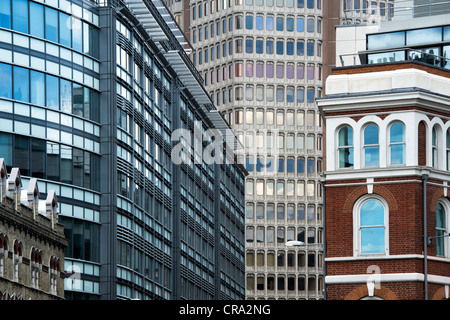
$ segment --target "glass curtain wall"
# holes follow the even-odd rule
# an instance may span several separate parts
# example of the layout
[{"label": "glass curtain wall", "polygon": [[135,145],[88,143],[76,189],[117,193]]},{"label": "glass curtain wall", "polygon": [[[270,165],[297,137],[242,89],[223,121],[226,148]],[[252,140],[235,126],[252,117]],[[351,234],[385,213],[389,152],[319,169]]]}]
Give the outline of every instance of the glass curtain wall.
[{"label": "glass curtain wall", "polygon": [[[319,299],[323,297],[322,206],[322,188],[319,182],[319,173],[322,169],[322,123],[314,102],[322,90],[322,5],[327,5],[320,0],[226,0],[212,1],[190,1],[190,36],[193,47],[192,60],[202,76],[206,87],[215,104],[244,146],[243,161],[249,173],[246,180],[246,295],[248,299],[270,298]],[[289,239],[298,239],[308,242],[309,246],[289,249],[284,245]]]},{"label": "glass curtain wall", "polygon": [[[60,220],[65,226],[65,232],[71,243],[66,252],[66,266],[82,259],[87,269],[99,263],[98,231],[99,227],[100,153],[99,79],[98,14],[90,2],[51,1],[3,0],[0,6],[1,47],[0,62],[0,157],[5,158],[8,168],[18,167],[26,184],[28,177],[38,178],[41,192],[54,189],[60,203]],[[65,280],[66,297],[73,298],[73,291],[78,298],[90,299],[98,297],[99,279],[97,274],[88,281],[82,280],[83,286],[72,291],[73,287]]]}]

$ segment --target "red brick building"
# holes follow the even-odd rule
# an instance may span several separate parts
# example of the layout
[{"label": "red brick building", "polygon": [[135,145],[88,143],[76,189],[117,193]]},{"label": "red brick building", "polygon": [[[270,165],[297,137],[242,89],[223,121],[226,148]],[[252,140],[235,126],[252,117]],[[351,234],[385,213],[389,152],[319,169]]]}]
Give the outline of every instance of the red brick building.
[{"label": "red brick building", "polygon": [[360,299],[387,299],[416,300],[449,298],[450,272],[450,198],[450,71],[412,62],[393,63],[336,69],[327,81],[327,96],[318,100],[318,104],[325,119],[326,133],[325,203],[326,207],[325,229],[326,239],[326,279],[327,300]]}]

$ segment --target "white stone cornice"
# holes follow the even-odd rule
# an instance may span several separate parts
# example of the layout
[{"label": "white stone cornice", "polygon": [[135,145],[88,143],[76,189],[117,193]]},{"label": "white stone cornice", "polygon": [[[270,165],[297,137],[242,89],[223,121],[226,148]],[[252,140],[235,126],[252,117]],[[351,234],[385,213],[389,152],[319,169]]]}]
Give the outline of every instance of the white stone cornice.
[{"label": "white stone cornice", "polygon": [[[424,274],[420,273],[391,273],[387,274],[367,274],[347,275],[325,276],[325,284],[336,284],[359,283],[366,283],[374,280],[378,282],[415,282],[413,281],[423,282],[425,278]],[[427,282],[443,285],[450,285],[450,277],[429,274],[427,277]]]}]

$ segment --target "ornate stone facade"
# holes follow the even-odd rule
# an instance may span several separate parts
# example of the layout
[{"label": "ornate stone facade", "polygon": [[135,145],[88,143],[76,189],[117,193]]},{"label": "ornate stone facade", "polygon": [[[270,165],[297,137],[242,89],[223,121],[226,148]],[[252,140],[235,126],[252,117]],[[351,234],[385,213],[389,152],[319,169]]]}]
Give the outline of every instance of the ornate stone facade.
[{"label": "ornate stone facade", "polygon": [[[0,157],[1,184],[0,197],[1,201],[0,206],[0,300],[56,300],[64,298],[64,270],[63,266],[65,249],[69,242],[64,235],[64,226],[58,222],[58,206],[56,196],[53,190],[49,190],[45,200],[41,200],[37,181],[34,177],[28,181],[22,180],[18,168],[13,168],[8,176],[4,159]],[[24,188],[22,183],[27,184],[27,188]]]}]

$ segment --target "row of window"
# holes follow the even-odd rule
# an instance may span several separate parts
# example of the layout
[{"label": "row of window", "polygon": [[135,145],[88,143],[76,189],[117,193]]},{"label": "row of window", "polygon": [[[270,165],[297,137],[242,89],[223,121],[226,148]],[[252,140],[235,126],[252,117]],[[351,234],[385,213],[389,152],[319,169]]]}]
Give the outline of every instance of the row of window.
[{"label": "row of window", "polygon": [[[362,158],[362,163],[361,167],[378,167],[380,164],[380,146],[385,145],[382,141],[380,142],[380,131],[378,126],[374,123],[369,123],[363,126],[360,145]],[[389,165],[404,165],[406,162],[406,148],[405,125],[399,121],[395,121],[388,126],[386,134],[387,138],[386,146],[387,150],[386,154]],[[431,154],[430,165],[435,168],[446,170],[450,170],[450,130],[444,131],[439,125],[435,125],[431,130]],[[337,156],[338,168],[352,168],[354,165],[354,134],[353,129],[346,125],[339,128],[337,136]]]},{"label": "row of window", "polygon": [[323,266],[323,254],[320,252],[310,251],[306,254],[303,250],[296,253],[293,251],[288,251],[282,250],[276,251],[269,250],[265,252],[259,249],[256,254],[256,266],[255,263],[255,254],[253,250],[248,250],[246,257],[246,265],[249,267],[263,267],[283,269],[287,267],[290,268],[296,268],[303,269],[308,266],[309,271],[314,271],[315,267],[320,268]]},{"label": "row of window", "polygon": [[[275,52],[277,55],[298,56],[305,56],[305,40],[283,39],[276,39],[268,38],[264,40],[258,38],[254,41],[253,37],[247,37],[245,40],[245,53],[251,53],[273,55]],[[233,54],[233,41],[230,41],[207,48],[198,50],[192,54],[192,58],[194,65],[200,65],[205,64],[220,58],[221,56],[225,57]],[[306,53],[307,57],[322,56],[322,43],[311,39],[306,41]],[[239,38],[234,40],[235,50],[234,54],[243,53],[244,51],[244,39]],[[268,65],[273,65],[273,62],[267,62]],[[231,71],[229,77],[232,78]]]},{"label": "row of window", "polygon": [[[14,282],[22,282],[26,279],[29,279],[29,285],[33,288],[43,290],[43,285],[40,279],[43,262],[42,255],[42,250],[32,247],[30,250],[29,256],[30,276],[27,276],[22,273],[23,269],[18,267],[23,261],[23,245],[21,241],[15,240],[13,241],[12,260],[12,274],[9,275]],[[59,277],[59,273],[61,269],[61,262],[59,258],[50,255],[48,267],[49,279],[49,292],[53,294],[57,294],[57,282]],[[5,269],[5,260],[8,256],[8,236],[4,234],[0,233],[0,277],[4,277],[8,275]]]},{"label": "row of window", "polygon": [[[255,158],[249,155],[246,159],[246,169],[248,172],[265,173],[267,174],[272,173],[297,173],[298,175],[302,175],[306,172],[309,174],[315,172],[315,158],[309,158],[305,161],[305,157],[296,157],[298,158],[290,157],[285,158],[283,157],[277,157],[277,165],[275,169],[275,158],[270,156],[265,157],[263,156],[257,156],[255,162]],[[305,164],[306,166],[306,171],[305,170]]]},{"label": "row of window", "polygon": [[[297,134],[297,140],[293,133],[280,133],[276,134],[268,133],[256,133],[256,136],[252,131],[243,133],[238,131],[234,133],[247,151],[255,151],[255,149],[275,149],[272,151],[282,151],[279,149],[286,149],[286,151],[290,150],[295,153],[299,150],[304,150],[305,144],[304,138],[305,138],[304,134]],[[306,148],[309,153],[315,150],[322,150],[322,136],[320,135],[308,134],[306,137]],[[267,170],[273,169],[273,164],[269,161],[270,157],[268,157],[266,165],[268,168]]]},{"label": "row of window", "polygon": [[322,119],[320,114],[313,110],[307,110],[309,111],[288,109],[287,110],[281,109],[273,109],[269,108],[265,109],[259,108],[252,108],[248,107],[244,109],[235,109],[233,113],[224,114],[230,124],[234,124],[238,125],[242,124],[257,125],[282,126],[305,126],[306,123],[308,130],[322,127]]},{"label": "row of window", "polygon": [[[248,78],[267,79],[271,79],[300,80],[305,79],[305,70],[306,72],[306,80],[321,80],[322,69],[321,65],[308,64],[305,69],[305,64],[286,63],[288,64],[280,63],[266,62],[258,61],[255,63],[252,61],[248,61],[244,64],[243,62],[238,62],[234,63],[234,69],[232,64],[214,69],[204,72],[205,84],[213,84],[233,78],[233,70],[235,78],[244,77]],[[264,85],[256,86],[257,90],[256,94],[256,98],[261,101],[263,100],[264,92]],[[273,96],[269,89],[274,87],[267,85],[268,102]],[[304,95],[297,95],[297,101],[302,102],[304,101]],[[293,94],[291,94],[292,98],[287,102],[293,102]],[[253,85],[249,85],[248,88],[253,88]],[[304,91],[301,87],[298,88]]]},{"label": "row of window", "polygon": [[[247,179],[246,184],[246,192],[247,196],[273,197],[275,196],[283,198],[286,196],[289,197],[299,196],[297,197],[304,197],[305,195],[309,198],[313,199],[317,196],[318,198],[322,197],[322,186],[315,181],[300,181],[279,179],[277,180],[268,180],[258,179],[255,181],[252,179]],[[280,219],[284,219],[285,215],[285,205],[280,203],[277,207],[277,215]],[[306,195],[305,192],[305,183],[306,185]],[[288,216],[292,217],[292,213]]]},{"label": "row of window", "polygon": [[247,285],[246,286],[247,290],[264,292],[278,294],[287,292],[298,293],[306,293],[306,291],[310,294],[319,294],[323,289],[323,277],[317,277],[309,274],[308,277],[300,275],[280,275],[270,274],[266,275],[262,274],[260,275],[248,274],[246,281]]},{"label": "row of window", "polygon": [[[278,16],[269,15],[265,17],[261,15],[256,15],[255,17],[251,14],[247,14],[245,17],[245,29],[244,26],[244,15],[234,15],[234,25],[233,22],[233,17],[228,18],[229,26],[229,31],[233,31],[233,24],[235,30],[242,30],[240,29],[251,30],[272,31],[301,32],[305,32],[305,19],[303,16],[299,17],[287,16],[286,18],[283,16]],[[220,22],[210,23],[212,24],[197,27],[192,29],[192,41],[195,43],[212,38],[216,35],[220,35]],[[315,32],[320,33],[322,32],[322,20],[314,17],[308,17],[306,20],[306,32],[311,33]],[[222,26],[223,34],[227,30]]]},{"label": "row of window", "polygon": [[388,3],[379,1],[357,0],[343,0],[343,7],[345,11],[354,11],[358,13],[368,14],[369,13],[373,15],[377,14],[378,8],[379,6],[379,16],[386,16],[386,5],[388,5],[389,11],[389,16],[392,17],[394,13],[394,3]]},{"label": "row of window", "polygon": [[[275,219],[275,213],[278,220],[285,220],[294,222],[296,219],[298,223],[305,223],[305,218],[308,223],[322,220],[322,215],[323,211],[322,206],[317,206],[313,204],[306,205],[301,203],[276,204],[278,205],[276,207],[274,203],[256,203],[248,202],[246,206],[246,219],[266,219],[268,220]],[[296,233],[294,228],[288,228],[287,233],[287,241],[293,240],[295,239],[299,241],[305,242],[304,232],[304,228],[298,228]],[[304,181],[300,181],[299,185],[304,189],[305,183]],[[279,233],[284,235],[284,227],[279,227],[281,233]],[[314,185],[309,183],[308,186],[313,186],[309,189],[313,189]],[[310,240],[308,237],[308,243],[315,243]],[[310,232],[309,235],[314,236],[314,233]],[[281,240],[280,244],[282,242],[286,240]]]},{"label": "row of window", "polygon": [[98,122],[100,110],[99,107],[99,94],[95,91],[70,81],[37,71],[2,63],[0,63],[0,76],[2,80],[0,84],[0,97],[30,103],[41,106],[45,106],[50,109],[57,110],[87,118]]},{"label": "row of window", "polygon": [[0,133],[0,154],[5,158],[5,162],[15,167],[19,167],[22,175],[57,181],[95,190],[99,190],[100,180],[100,156],[69,146],[29,137],[4,133]]},{"label": "row of window", "polygon": [[[298,63],[296,67],[294,63],[287,63],[286,65],[283,63],[263,62],[257,61],[255,65],[253,61],[247,61],[244,63],[239,61],[234,63],[234,77],[237,78],[243,77],[250,78],[256,77],[257,78],[273,79],[274,77],[278,79],[295,80],[293,79],[301,80],[305,78],[305,69],[306,71],[306,80],[322,80],[322,65],[315,65],[311,63],[306,66]],[[223,80],[227,80],[227,78],[233,78],[233,69],[231,64],[227,67],[225,66],[210,70],[204,73],[205,84],[207,85],[221,82]],[[262,90],[263,86],[258,87]],[[249,88],[253,88],[253,86],[249,86]]]},{"label": "row of window", "polygon": [[[262,0],[234,0],[234,5],[239,6],[239,5],[254,6],[252,5],[259,6],[273,7],[274,3],[279,9],[284,7],[289,8],[305,8],[305,4],[307,9],[321,9],[321,0]],[[233,0],[213,0],[209,1],[205,1],[194,4],[191,4],[192,20],[200,19],[216,12],[223,10],[233,6]]]},{"label": "row of window", "polygon": [[[323,264],[323,255],[321,252],[311,251],[306,252],[304,251],[298,251],[296,252],[292,250],[287,252],[283,251],[277,251],[277,261],[276,266],[279,267],[298,268],[299,270],[308,267],[310,271],[314,271],[315,267],[321,268]],[[269,250],[266,252],[262,250],[256,250],[256,254],[254,250],[247,250],[246,255],[246,266],[252,268],[257,267],[265,267],[274,268],[275,264],[274,257],[275,251]]]},{"label": "row of window", "polygon": [[[374,167],[379,166],[380,156],[379,127],[375,124],[370,124],[364,127],[361,148],[362,146],[363,161],[364,167]],[[389,157],[391,165],[401,165],[405,164],[406,149],[405,134],[405,125],[401,122],[396,122],[390,125],[388,139]],[[338,138],[338,168],[351,168],[354,164],[353,129],[348,126],[344,126],[339,129]]]},{"label": "row of window", "polygon": [[0,9],[0,27],[11,29],[61,44],[97,58],[99,53],[98,29],[95,27],[73,16],[49,7],[27,0],[12,0],[14,1],[4,0]]},{"label": "row of window", "polygon": [[[264,101],[259,99],[265,95],[265,101],[272,102],[272,101],[281,102],[293,103],[295,102],[299,103],[303,103],[305,98],[305,89],[302,87],[298,87],[295,91],[295,88],[290,86],[277,86],[275,87],[269,85],[265,87],[265,91],[262,86],[256,86],[255,95],[257,101]],[[245,87],[245,92],[243,86],[236,86],[234,89],[234,101],[243,101],[245,96],[247,101],[251,101],[253,94],[254,87],[251,85]],[[306,103],[314,103],[315,96],[316,90],[314,87],[308,87],[306,90]],[[229,97],[229,102],[233,102],[233,89],[228,89]],[[317,90],[317,95],[320,96],[320,90]],[[294,91],[296,94],[294,97]]]}]

